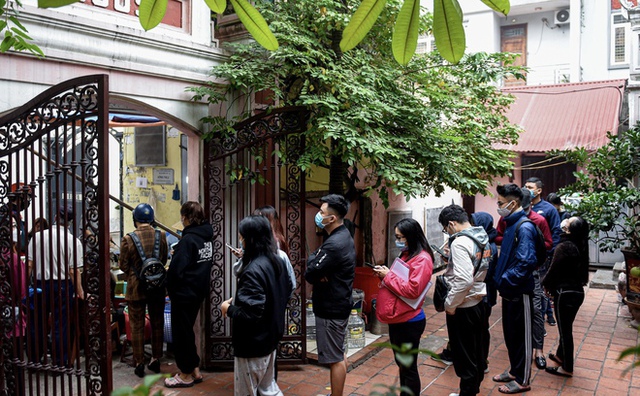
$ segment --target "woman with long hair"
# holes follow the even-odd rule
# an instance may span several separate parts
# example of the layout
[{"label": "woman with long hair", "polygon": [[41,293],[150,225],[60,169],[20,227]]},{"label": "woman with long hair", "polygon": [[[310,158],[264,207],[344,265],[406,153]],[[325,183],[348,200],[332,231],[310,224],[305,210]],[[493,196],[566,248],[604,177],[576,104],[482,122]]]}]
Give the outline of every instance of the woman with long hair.
[{"label": "woman with long hair", "polygon": [[[401,249],[400,258],[406,265],[408,269],[407,280],[400,276],[395,272],[384,266],[374,266],[374,273],[382,280],[376,304],[376,315],[381,322],[389,324],[389,334],[390,342],[394,345],[400,346],[406,343],[410,343],[412,349],[419,348],[420,338],[426,326],[426,319],[422,306],[423,301],[419,301],[415,309],[405,300],[413,300],[419,298],[431,279],[433,267],[433,254],[420,224],[415,219],[407,218],[399,221],[394,228],[397,247]],[[400,382],[401,386],[410,389],[414,395],[419,395],[421,388],[420,377],[418,371],[416,354],[411,365],[407,367],[396,359],[399,370]],[[401,395],[409,395],[404,390]],[[400,262],[394,265],[405,265]]]},{"label": "woman with long hair", "polygon": [[184,227],[181,240],[176,245],[167,276],[167,288],[171,301],[171,323],[175,360],[180,372],[173,377],[165,379],[165,386],[170,388],[189,387],[196,383],[202,382],[203,378],[199,369],[200,359],[198,355],[193,327],[200,307],[205,298],[209,293],[209,284],[213,259],[213,230],[207,219],[203,208],[198,202],[190,201],[182,205],[180,212],[181,220]]},{"label": "woman with long hair", "polygon": [[233,319],[232,343],[234,350],[234,391],[236,396],[258,395],[256,394],[282,395],[275,379],[275,368],[276,348],[284,333],[285,311],[291,288],[284,262],[279,258],[272,230],[268,220],[264,216],[252,215],[242,220],[239,225],[239,239],[243,248],[242,263],[238,273],[236,293],[234,297],[221,303],[222,315]]},{"label": "woman with long hair", "polygon": [[584,286],[588,283],[589,269],[589,225],[582,217],[570,217],[562,227],[561,239],[554,252],[548,272],[541,283],[547,292],[554,297],[555,304],[554,308],[559,335],[559,343],[556,353],[549,353],[549,358],[559,366],[545,368],[548,373],[560,376],[569,377],[573,376],[574,361],[573,323],[578,311],[584,300]]},{"label": "woman with long hair", "polygon": [[268,205],[255,209],[253,213],[255,215],[260,215],[267,218],[272,228],[273,234],[277,244],[278,249],[282,250],[284,253],[289,254],[289,246],[284,234],[284,230],[280,221],[278,214],[276,210],[273,206]]}]

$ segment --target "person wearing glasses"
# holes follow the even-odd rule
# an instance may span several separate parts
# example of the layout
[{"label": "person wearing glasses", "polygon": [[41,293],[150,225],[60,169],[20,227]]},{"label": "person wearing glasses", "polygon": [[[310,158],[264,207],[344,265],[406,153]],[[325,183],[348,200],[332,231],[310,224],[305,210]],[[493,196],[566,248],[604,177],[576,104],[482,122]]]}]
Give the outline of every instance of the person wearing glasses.
[{"label": "person wearing glasses", "polygon": [[[382,280],[378,294],[376,305],[376,315],[380,321],[389,325],[389,336],[392,345],[401,346],[406,343],[411,343],[411,349],[419,348],[420,339],[426,325],[426,318],[422,306],[424,299],[423,292],[430,281],[432,274],[434,257],[421,226],[416,220],[407,217],[394,225],[396,245],[401,251],[399,258],[407,266],[408,274],[406,278],[384,266],[374,266],[373,273]],[[412,355],[412,362],[410,366],[406,366],[396,359],[399,370],[400,383],[401,387],[410,389],[413,395],[420,395],[421,385],[417,364],[417,355]],[[409,305],[409,301],[420,298],[416,305]],[[405,396],[410,394],[402,390],[401,395]],[[399,262],[393,265],[404,265]]]}]

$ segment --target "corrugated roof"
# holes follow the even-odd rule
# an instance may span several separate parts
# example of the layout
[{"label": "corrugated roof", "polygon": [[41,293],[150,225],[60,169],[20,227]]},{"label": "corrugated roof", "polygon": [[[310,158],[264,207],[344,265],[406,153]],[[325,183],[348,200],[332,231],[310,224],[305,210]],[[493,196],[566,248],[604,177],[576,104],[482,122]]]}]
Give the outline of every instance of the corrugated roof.
[{"label": "corrugated roof", "polygon": [[607,142],[606,133],[611,130],[614,134],[618,131],[619,117],[626,81],[625,79],[540,86],[527,86],[503,88],[503,92],[513,94],[516,98],[507,113],[510,122],[524,128],[516,146],[500,146],[516,152],[543,152],[555,149],[569,149],[577,147],[584,147],[591,150],[598,148]]}]

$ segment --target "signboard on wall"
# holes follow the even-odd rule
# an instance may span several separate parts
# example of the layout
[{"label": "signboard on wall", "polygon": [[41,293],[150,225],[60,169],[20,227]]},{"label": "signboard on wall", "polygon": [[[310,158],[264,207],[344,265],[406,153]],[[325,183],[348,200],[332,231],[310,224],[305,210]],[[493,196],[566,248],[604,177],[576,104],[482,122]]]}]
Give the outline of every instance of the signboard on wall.
[{"label": "signboard on wall", "polygon": [[153,180],[154,184],[174,185],[174,169],[168,168],[161,168],[159,169],[153,169]]},{"label": "signboard on wall", "polygon": [[[139,17],[139,8],[141,0],[80,0],[80,2],[93,7],[98,7],[119,13]],[[166,13],[161,23],[167,25],[179,28],[184,28],[185,26],[184,18],[189,7],[190,0],[168,0]]]}]

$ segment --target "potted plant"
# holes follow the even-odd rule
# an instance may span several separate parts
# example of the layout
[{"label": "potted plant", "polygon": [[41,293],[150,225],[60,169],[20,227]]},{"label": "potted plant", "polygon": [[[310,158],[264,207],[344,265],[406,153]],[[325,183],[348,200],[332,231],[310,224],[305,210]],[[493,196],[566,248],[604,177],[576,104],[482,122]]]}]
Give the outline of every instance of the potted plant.
[{"label": "potted plant", "polygon": [[569,203],[569,208],[587,220],[591,226],[592,234],[599,242],[601,251],[613,251],[620,248],[625,258],[627,279],[626,294],[627,303],[637,304],[640,309],[640,190],[638,184],[638,175],[640,171],[640,123],[629,130],[615,135],[608,133],[609,142],[594,152],[590,152],[582,148],[555,153],[565,156],[567,160],[576,164],[581,170],[575,173],[577,181],[563,190],[562,193],[580,197],[576,204]]}]

